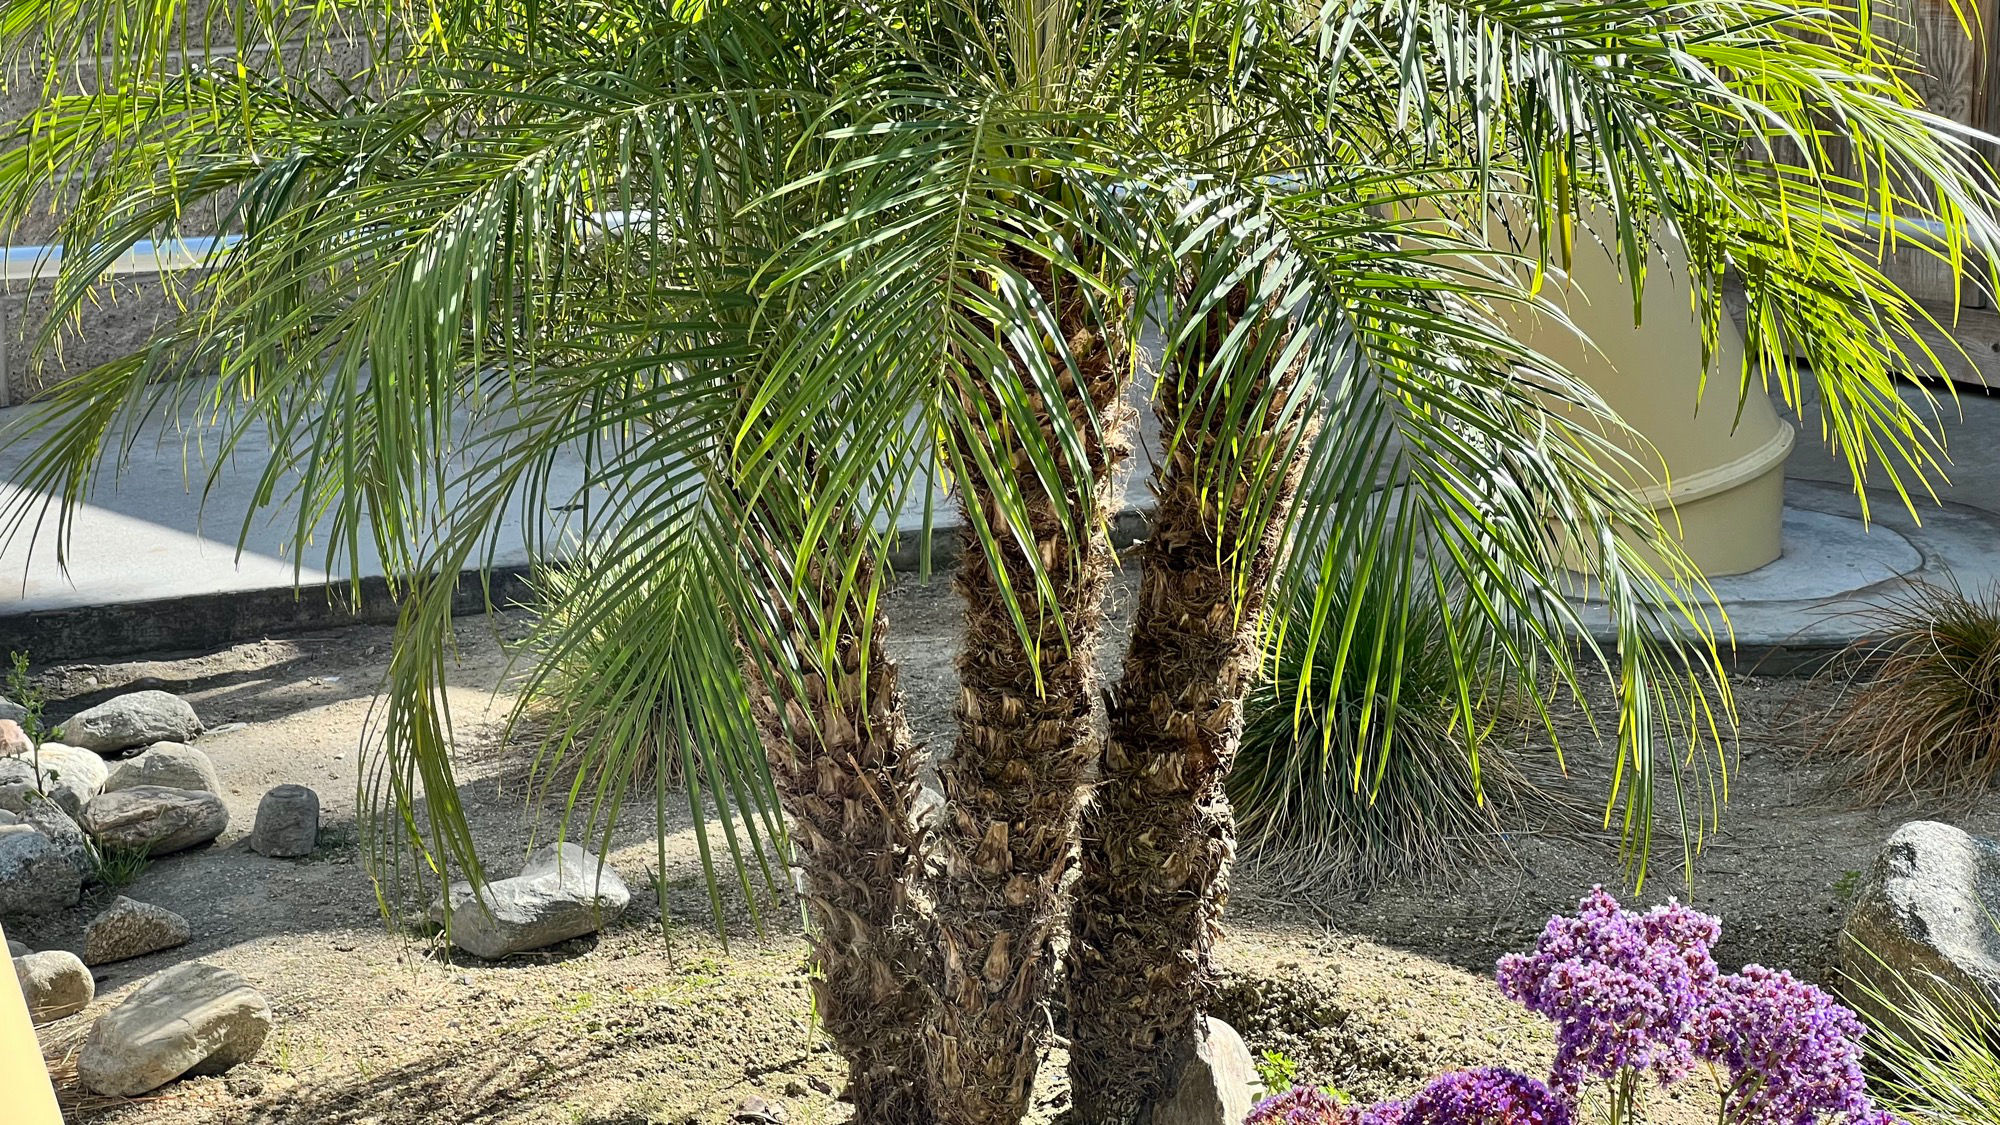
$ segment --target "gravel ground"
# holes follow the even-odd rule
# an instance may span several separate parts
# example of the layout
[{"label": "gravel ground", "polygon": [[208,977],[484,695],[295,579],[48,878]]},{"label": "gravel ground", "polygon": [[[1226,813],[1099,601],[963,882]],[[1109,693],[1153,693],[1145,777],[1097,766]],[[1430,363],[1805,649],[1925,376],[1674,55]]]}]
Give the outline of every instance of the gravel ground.
[{"label": "gravel ground", "polygon": [[[118,892],[175,909],[194,925],[190,946],[100,969],[98,1004],[44,1029],[44,1044],[60,1075],[92,1017],[154,971],[196,956],[237,970],[271,997],[278,1025],[259,1058],[223,1077],[188,1080],[131,1103],[69,1095],[72,1115],[125,1125],[206,1125],[210,1123],[727,1122],[750,1096],[782,1108],[794,1124],[847,1120],[833,1094],[841,1067],[814,1042],[796,906],[767,900],[756,916],[732,903],[725,934],[716,933],[686,811],[668,814],[662,867],[650,808],[629,808],[611,837],[610,858],[634,887],[634,910],[604,933],[498,963],[450,961],[429,937],[385,926],[357,841],[357,754],[391,639],[385,629],[356,628],[147,660],[68,665],[44,671],[55,717],[140,686],[183,693],[215,730],[199,742],[220,769],[233,824],[213,846],[159,859]],[[1595,883],[1629,888],[1625,866],[1606,835],[1542,836],[1522,827],[1502,859],[1435,884],[1333,894],[1271,870],[1239,872],[1222,960],[1231,971],[1224,1007],[1255,1048],[1284,1049],[1313,1077],[1365,1098],[1403,1093],[1440,1068],[1495,1061],[1537,1068],[1551,1049],[1547,1033],[1493,990],[1492,960],[1529,943],[1549,913],[1568,908]],[[1852,879],[1909,809],[1853,810],[1807,755],[1831,689],[1797,681],[1741,678],[1735,686],[1744,722],[1729,756],[1731,802],[1689,870],[1675,841],[1659,844],[1639,902],[1679,895],[1725,917],[1724,963],[1762,962],[1822,977]],[[450,699],[462,747],[460,794],[493,867],[505,875],[536,833],[548,838],[553,807],[531,800],[525,749],[501,744],[499,721],[510,707],[508,646],[526,633],[526,618],[510,614],[463,623]],[[915,729],[934,747],[947,745],[958,610],[945,584],[900,588],[889,611]],[[279,782],[308,783],[323,796],[326,828],[320,850],[306,861],[267,860],[246,846],[258,797]],[[1565,730],[1572,799],[1600,803],[1609,781],[1604,762],[1581,727]],[[82,926],[111,895],[103,890],[77,910],[16,935],[38,948],[81,948]],[[1988,833],[2000,828],[2000,808],[1991,799],[1949,818]],[[1127,617],[1130,576],[1114,598],[1110,660]],[[1035,1119],[1058,1118],[1064,1096],[1050,1081]],[[394,917],[421,905],[386,888]],[[1699,1119],[1692,1107],[1665,1107],[1658,1120]],[[651,888],[665,886],[664,918]]]}]

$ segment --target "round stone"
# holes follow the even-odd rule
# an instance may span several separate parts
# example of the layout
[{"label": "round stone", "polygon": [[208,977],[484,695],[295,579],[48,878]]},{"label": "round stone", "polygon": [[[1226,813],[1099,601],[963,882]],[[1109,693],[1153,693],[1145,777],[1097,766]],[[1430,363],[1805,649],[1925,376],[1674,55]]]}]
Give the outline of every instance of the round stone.
[{"label": "round stone", "polygon": [[14,972],[20,983],[32,1022],[36,1024],[46,1023],[78,1012],[88,1005],[95,996],[94,978],[81,960],[71,952],[55,950],[22,954],[13,959]]},{"label": "round stone", "polygon": [[284,784],[271,789],[260,801],[250,841],[252,849],[266,856],[288,858],[309,855],[316,846],[320,815],[320,803],[317,794],[310,788],[295,784]]},{"label": "round stone", "polygon": [[201,750],[176,742],[159,742],[132,757],[118,762],[102,786],[104,791],[114,791],[145,786],[154,786],[212,792],[220,792],[220,780],[212,761]]}]

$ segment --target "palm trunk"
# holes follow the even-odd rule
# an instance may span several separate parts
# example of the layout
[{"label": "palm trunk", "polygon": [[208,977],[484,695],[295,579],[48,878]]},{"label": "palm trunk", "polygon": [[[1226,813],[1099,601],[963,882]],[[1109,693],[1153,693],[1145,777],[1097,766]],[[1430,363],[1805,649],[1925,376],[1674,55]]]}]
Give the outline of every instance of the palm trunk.
[{"label": "palm trunk", "polygon": [[[1053,281],[1045,289],[1083,377],[1065,401],[1040,404],[1082,422],[1087,407],[1102,424],[1085,449],[1091,479],[1065,481],[1068,505],[1080,516],[1066,524],[1020,458],[1030,530],[1061,616],[1036,609],[1034,572],[1018,544],[1007,542],[999,562],[1026,613],[1028,645],[1008,611],[998,577],[971,541],[956,578],[967,612],[955,748],[939,769],[946,805],[937,845],[944,872],[936,891],[938,1019],[928,1038],[930,1074],[939,1120],[950,1125],[1016,1125],[1026,1112],[1050,1021],[1046,1007],[1056,966],[1051,943],[1066,922],[1065,876],[1073,860],[1079,804],[1093,753],[1094,654],[1111,556],[1104,532],[1114,469],[1126,454],[1125,368],[1083,301],[1057,293]],[[976,481],[967,481],[962,502],[997,523],[998,507]],[[1036,278],[1037,263],[1021,262],[1022,273]],[[1082,544],[1071,538],[1077,527],[1089,529]]]},{"label": "palm trunk", "polygon": [[[1146,546],[1131,643],[1113,702],[1096,791],[1082,827],[1082,859],[1068,968],[1072,1095],[1076,1120],[1094,1125],[1122,1125],[1145,1120],[1151,1107],[1167,1097],[1197,1046],[1234,845],[1234,826],[1223,784],[1239,748],[1244,697],[1255,672],[1257,638],[1265,597],[1278,561],[1284,518],[1297,483],[1298,463],[1282,465],[1275,512],[1269,486],[1250,479],[1261,451],[1290,458],[1298,435],[1276,416],[1276,404],[1261,433],[1201,433],[1198,418],[1156,472],[1157,507]],[[1169,371],[1156,388],[1155,408],[1171,441],[1184,407]],[[1219,342],[1243,310],[1240,290],[1231,309],[1218,311],[1205,339]],[[1233,442],[1240,471],[1215,472],[1215,455]],[[1244,513],[1261,509],[1274,514],[1250,524]]]},{"label": "palm trunk", "polygon": [[[919,755],[910,742],[894,663],[884,649],[885,622],[857,601],[842,603],[832,583],[823,583],[826,604],[817,610],[842,614],[836,666],[806,675],[798,687],[773,688],[747,659],[752,702],[777,791],[790,818],[806,879],[803,892],[819,974],[813,980],[818,1018],[850,1068],[845,1097],[855,1108],[854,1121],[894,1125],[932,1125],[924,1088],[921,1032],[935,1008],[936,995],[927,982],[922,923],[915,883],[922,869],[923,839],[911,815],[919,786]],[[809,637],[794,638],[803,651],[813,651]]]}]

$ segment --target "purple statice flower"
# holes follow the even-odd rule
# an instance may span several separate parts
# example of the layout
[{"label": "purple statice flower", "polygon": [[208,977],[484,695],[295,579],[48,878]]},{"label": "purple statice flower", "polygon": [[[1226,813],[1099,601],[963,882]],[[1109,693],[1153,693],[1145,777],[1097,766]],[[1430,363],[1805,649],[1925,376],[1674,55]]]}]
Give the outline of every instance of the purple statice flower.
[{"label": "purple statice flower", "polygon": [[1398,1125],[1402,1103],[1389,1102],[1363,1108],[1343,1104],[1332,1095],[1320,1090],[1301,1087],[1286,1091],[1259,1102],[1245,1120],[1244,1125]]},{"label": "purple statice flower", "polygon": [[1504,1068],[1480,1068],[1449,1073],[1439,1077],[1406,1102],[1384,1125],[1571,1125],[1572,1115],[1569,1100],[1538,1080]]},{"label": "purple statice flower", "polygon": [[1614,1078],[1626,1070],[1650,1073],[1664,1085],[1682,1079],[1697,1063],[1696,1044],[1712,986],[1720,974],[1709,951],[1721,933],[1719,920],[1673,902],[1642,914],[1625,910],[1600,886],[1581,902],[1576,917],[1552,917],[1530,954],[1505,956],[1498,965],[1497,980],[1503,993],[1556,1023],[1557,1057],[1551,1077],[1572,1098],[1590,1078]]},{"label": "purple statice flower", "polygon": [[1244,1125],[1348,1125],[1352,1120],[1352,1111],[1331,1095],[1317,1089],[1296,1087],[1258,1102],[1245,1120]]},{"label": "purple statice flower", "polygon": [[1731,1080],[1725,1096],[1725,1119],[1733,1125],[1818,1125],[1840,1121],[1850,1125],[1888,1125],[1894,1118],[1875,1109],[1867,1093],[1860,1044],[1863,1028],[1856,1016],[1820,989],[1787,973],[1749,964],[1739,973],[1719,978],[1712,992],[1700,1054],[1726,1068]]}]

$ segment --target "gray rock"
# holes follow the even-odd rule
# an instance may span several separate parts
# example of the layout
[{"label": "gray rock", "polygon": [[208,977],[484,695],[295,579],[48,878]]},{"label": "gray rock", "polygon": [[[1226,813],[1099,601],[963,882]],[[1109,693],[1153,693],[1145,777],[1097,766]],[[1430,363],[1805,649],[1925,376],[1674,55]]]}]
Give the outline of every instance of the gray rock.
[{"label": "gray rock", "polygon": [[0,757],[0,810],[15,815],[30,802],[43,798],[39,776],[27,760],[16,757]]},{"label": "gray rock", "polygon": [[69,815],[76,816],[83,805],[103,790],[109,771],[103,759],[91,751],[57,742],[43,742],[31,760],[38,765],[44,789]]},{"label": "gray rock", "polygon": [[187,742],[198,736],[203,728],[191,706],[180,698],[164,691],[148,690],[119,696],[77,714],[62,726],[59,737],[64,742],[107,755],[160,742]]},{"label": "gray rock", "polygon": [[17,813],[37,799],[34,790],[51,799],[66,812],[75,817],[82,806],[102,790],[109,771],[102,758],[88,750],[53,742],[44,742],[38,750],[29,754],[0,758],[0,808]]},{"label": "gray rock", "polygon": [[286,783],[269,790],[260,801],[250,841],[250,848],[266,856],[285,858],[309,855],[315,849],[320,820],[320,804],[317,794],[309,787]]},{"label": "gray rock", "polygon": [[1154,1108],[1149,1125],[1239,1125],[1251,1111],[1261,1088],[1255,1060],[1239,1034],[1227,1024],[1210,1016],[1206,1021],[1205,1034],[1169,1099]]},{"label": "gray rock", "polygon": [[17,722],[27,718],[27,708],[4,696],[0,696],[0,719]]},{"label": "gray rock", "polygon": [[62,787],[46,790],[37,782],[12,781],[0,784],[0,810],[9,812],[17,817],[33,803],[49,803],[71,815],[80,814],[82,802],[75,791],[67,787]]},{"label": "gray rock", "polygon": [[264,996],[233,972],[198,961],[182,964],[159,973],[95,1023],[78,1058],[78,1074],[86,1089],[105,1096],[137,1096],[184,1075],[218,1074],[255,1056],[271,1028],[273,1015]]},{"label": "gray rock", "polygon": [[221,785],[216,769],[206,754],[196,748],[175,742],[159,742],[134,756],[117,763],[102,786],[103,791],[115,791],[143,786],[154,786],[220,793]]},{"label": "gray rock", "polygon": [[56,950],[15,956],[13,967],[25,997],[32,1022],[42,1024],[71,1015],[85,1008],[95,996],[94,978],[83,962],[71,952]]},{"label": "gray rock", "polygon": [[92,880],[96,865],[93,850],[82,828],[56,802],[44,800],[31,803],[19,816],[19,823],[34,829],[55,842],[62,853],[78,871],[81,878],[87,883]]},{"label": "gray rock", "polygon": [[84,959],[86,964],[94,966],[122,961],[186,944],[191,935],[189,924],[183,917],[162,907],[118,896],[109,907],[92,920],[86,928]]},{"label": "gray rock", "polygon": [[24,943],[11,939],[7,939],[8,957],[20,957],[35,951]]},{"label": "gray rock", "polygon": [[10,811],[0,809],[0,826],[15,824],[21,823],[18,815]]},{"label": "gray rock", "polygon": [[15,718],[0,718],[0,756],[15,756],[31,752],[35,745]]},{"label": "gray rock", "polygon": [[58,843],[29,825],[0,826],[0,918],[52,913],[76,904],[84,878]]},{"label": "gray rock", "polygon": [[630,891],[615,870],[577,844],[565,843],[542,848],[532,855],[519,876],[487,884],[483,906],[468,883],[456,883],[449,889],[449,916],[443,899],[432,906],[432,921],[446,925],[451,942],[464,951],[488,960],[542,947],[598,930],[601,926],[618,918],[630,903]]},{"label": "gray rock", "polygon": [[139,851],[155,856],[181,850],[215,839],[229,825],[227,808],[215,793],[154,786],[141,786],[102,794],[83,807],[82,825],[101,847]]},{"label": "gray rock", "polygon": [[1939,822],[1915,821],[1895,830],[1862,882],[1837,943],[1838,966],[1846,980],[1841,991],[1850,1005],[1879,1016],[1884,1014],[1869,992],[1872,988],[1898,1004],[1909,1001],[1914,989],[1929,992],[1941,985],[1966,997],[1986,996],[2000,1002],[2000,845]]}]

